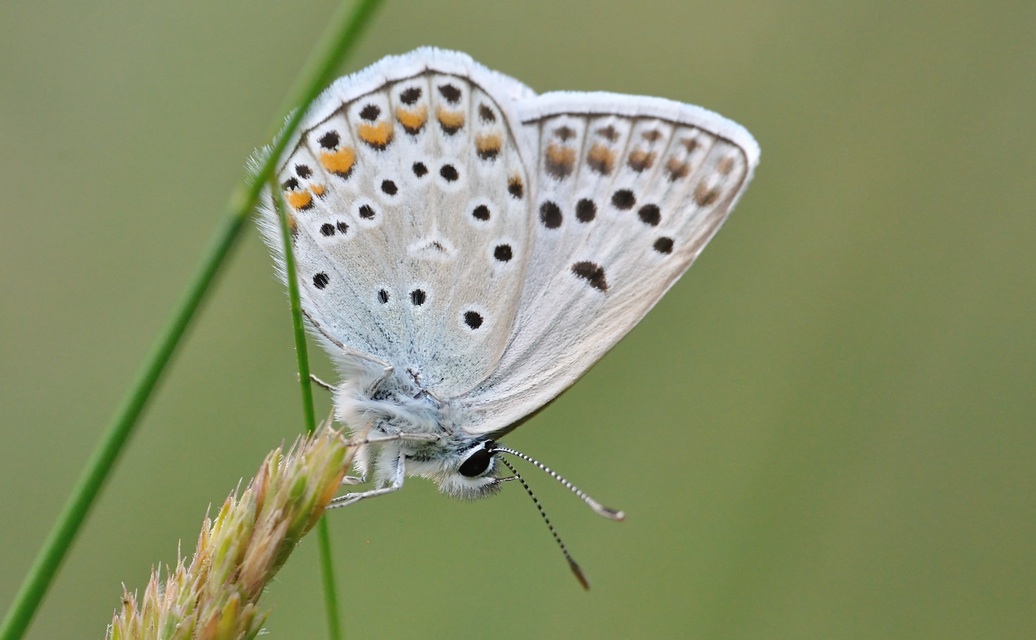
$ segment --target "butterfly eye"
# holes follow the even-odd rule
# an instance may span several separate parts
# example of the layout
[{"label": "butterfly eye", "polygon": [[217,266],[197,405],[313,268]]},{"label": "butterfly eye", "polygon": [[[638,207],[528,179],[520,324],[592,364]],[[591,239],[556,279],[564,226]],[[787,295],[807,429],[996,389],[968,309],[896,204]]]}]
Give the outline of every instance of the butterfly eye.
[{"label": "butterfly eye", "polygon": [[476,446],[460,466],[458,470],[461,475],[470,478],[478,477],[483,475],[492,468],[493,458],[491,451],[493,445],[493,441],[486,441]]}]

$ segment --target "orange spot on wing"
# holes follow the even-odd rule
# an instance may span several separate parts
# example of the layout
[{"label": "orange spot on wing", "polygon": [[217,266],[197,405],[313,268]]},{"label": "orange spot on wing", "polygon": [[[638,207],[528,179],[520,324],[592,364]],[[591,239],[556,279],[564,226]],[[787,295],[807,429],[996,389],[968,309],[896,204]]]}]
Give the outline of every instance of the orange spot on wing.
[{"label": "orange spot on wing", "polygon": [[628,157],[628,166],[635,171],[641,172],[652,167],[656,158],[655,152],[650,152],[643,150],[633,150]]},{"label": "orange spot on wing", "polygon": [[675,157],[670,157],[666,165],[670,180],[673,181],[686,177],[690,172],[690,165],[687,163]]},{"label": "orange spot on wing", "polygon": [[286,200],[291,207],[297,210],[304,210],[312,206],[312,195],[307,191],[289,191],[284,194]]},{"label": "orange spot on wing", "polygon": [[448,131],[455,131],[459,129],[464,125],[465,119],[465,113],[462,111],[449,111],[440,106],[436,111],[436,117],[442,127]]},{"label": "orange spot on wing", "polygon": [[694,197],[697,204],[704,207],[713,204],[719,197],[720,193],[718,189],[711,187],[704,182],[700,182],[696,187],[694,193]]},{"label": "orange spot on wing", "polygon": [[397,108],[396,115],[397,119],[408,133],[416,133],[423,127],[427,120],[427,106],[423,105],[418,108],[413,110],[405,109],[401,107]]},{"label": "orange spot on wing", "polygon": [[524,195],[524,185],[521,176],[517,174],[513,174],[508,180],[508,191],[511,196],[517,199],[521,199]]},{"label": "orange spot on wing", "polygon": [[319,184],[311,184],[310,189],[314,195],[319,197],[323,195],[326,190],[325,185]]},{"label": "orange spot on wing", "polygon": [[550,143],[547,148],[546,153],[546,169],[548,173],[558,178],[564,178],[571,174],[573,170],[576,156],[575,149],[559,145],[555,143]]},{"label": "orange spot on wing", "polygon": [[592,146],[587,155],[587,162],[591,168],[601,174],[606,175],[610,174],[614,168],[615,160],[615,153],[604,145],[596,144]]},{"label": "orange spot on wing", "polygon": [[386,120],[375,124],[361,123],[357,129],[357,135],[367,144],[377,149],[384,149],[391,141],[393,136],[392,123]]},{"label": "orange spot on wing", "polygon": [[320,162],[327,170],[342,177],[348,176],[355,163],[356,157],[355,151],[351,148],[347,147],[343,147],[337,151],[322,151],[320,155]]},{"label": "orange spot on wing", "polygon": [[489,134],[478,134],[475,141],[477,153],[481,158],[491,158],[496,156],[499,152],[502,146],[502,138],[500,134],[495,133]]}]

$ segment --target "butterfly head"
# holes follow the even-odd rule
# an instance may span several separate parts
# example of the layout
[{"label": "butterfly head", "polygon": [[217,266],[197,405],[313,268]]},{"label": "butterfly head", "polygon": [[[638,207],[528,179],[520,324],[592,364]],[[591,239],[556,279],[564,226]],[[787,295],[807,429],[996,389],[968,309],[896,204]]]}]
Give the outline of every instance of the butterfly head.
[{"label": "butterfly head", "polygon": [[[494,453],[495,441],[483,438],[467,443],[466,448],[456,449],[443,453],[437,461],[422,461],[418,458],[413,458],[407,461],[407,472],[428,477],[434,481],[442,492],[453,497],[464,499],[477,499],[494,494],[500,490],[502,481],[497,475],[497,460]],[[435,467],[433,473],[424,473],[425,469],[432,472],[431,465]]]}]

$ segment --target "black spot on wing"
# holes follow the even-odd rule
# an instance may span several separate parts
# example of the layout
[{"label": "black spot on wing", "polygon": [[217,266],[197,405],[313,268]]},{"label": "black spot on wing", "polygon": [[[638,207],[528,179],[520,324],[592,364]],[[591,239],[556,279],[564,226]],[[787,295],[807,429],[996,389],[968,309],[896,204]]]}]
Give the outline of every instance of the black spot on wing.
[{"label": "black spot on wing", "polygon": [[606,274],[603,267],[591,261],[581,261],[573,264],[571,268],[572,273],[579,278],[584,280],[592,287],[602,292],[607,291],[609,286],[606,279]]}]

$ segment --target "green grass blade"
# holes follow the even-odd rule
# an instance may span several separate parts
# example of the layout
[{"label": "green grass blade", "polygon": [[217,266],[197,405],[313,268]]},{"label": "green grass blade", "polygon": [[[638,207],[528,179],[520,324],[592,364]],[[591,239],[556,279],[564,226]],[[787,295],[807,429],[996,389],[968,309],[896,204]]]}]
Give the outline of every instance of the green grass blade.
[{"label": "green grass blade", "polygon": [[[0,628],[0,640],[17,640],[23,636],[70,547],[155,389],[226,259],[240,236],[244,225],[289,138],[301,119],[304,109],[298,109],[292,113],[258,172],[235,190],[229,202],[224,219],[205,252],[201,266],[190,282],[183,297],[103,436],[32,566]],[[343,5],[337,12],[290,96],[289,105],[308,105],[329,81],[336,68],[382,0],[359,0],[351,9]]]},{"label": "green grass blade", "polygon": [[[283,196],[273,175],[269,181],[273,204],[278,216],[281,227],[292,320],[305,422],[308,431],[312,433],[315,429],[315,415],[305,330],[303,323],[296,268],[287,213]],[[331,548],[329,527],[327,518],[321,518],[318,527],[318,544],[320,552],[320,562],[329,636],[331,640],[341,640],[341,625],[333,560]]]},{"label": "green grass blade", "polygon": [[305,423],[307,429],[311,434],[315,429],[315,413],[312,395],[312,388],[305,331],[303,323],[296,267],[291,240],[292,236],[282,194],[274,176],[271,176],[269,181],[273,205],[280,223],[282,236],[294,339],[295,343]]}]

